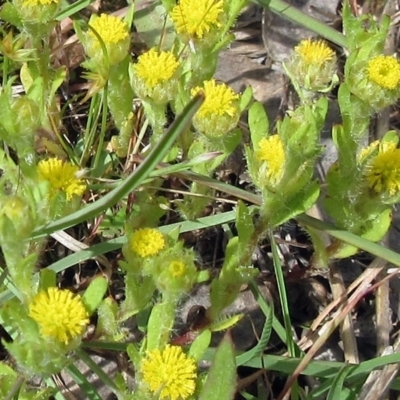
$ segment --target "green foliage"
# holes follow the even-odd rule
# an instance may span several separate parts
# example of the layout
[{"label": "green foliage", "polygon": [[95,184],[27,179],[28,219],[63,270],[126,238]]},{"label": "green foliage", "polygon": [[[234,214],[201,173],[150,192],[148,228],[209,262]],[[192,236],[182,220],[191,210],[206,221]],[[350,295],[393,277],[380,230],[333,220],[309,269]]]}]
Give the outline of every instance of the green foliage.
[{"label": "green foliage", "polygon": [[261,139],[266,137],[269,132],[269,123],[267,114],[263,105],[259,102],[255,102],[249,107],[248,117],[248,121],[251,138],[251,142],[254,150],[258,150],[259,143]]},{"label": "green foliage", "polygon": [[[372,147],[362,148],[373,113],[395,103],[400,96],[400,84],[391,89],[370,80],[369,61],[383,52],[391,21],[384,16],[379,23],[368,15],[355,18],[346,0],[343,10],[344,36],[279,0],[258,2],[346,47],[348,53],[337,97],[342,121],[331,130],[338,157],[322,183],[315,180],[315,165],[323,151],[319,136],[327,120],[328,94],[338,82],[335,57],[329,57],[330,66],[318,69],[308,65],[312,57],[303,59],[302,69],[288,63],[284,65],[300,102],[272,127],[263,104],[253,99],[253,90],[248,86],[241,95],[213,80],[220,52],[234,40],[231,29],[248,0],[224,1],[220,16],[212,23],[212,9],[194,25],[186,15],[181,27],[173,14],[182,10],[185,3],[166,0],[142,8],[143,2],[129,2],[125,20],[113,20],[123,25],[125,34],[117,44],[113,42],[116,29],[92,28],[99,16],[91,16],[89,26],[76,18],[91,1],[59,2],[26,7],[23,0],[15,0],[2,5],[0,18],[8,24],[2,27],[0,42],[2,86],[0,94],[0,244],[2,253],[0,301],[0,321],[14,341],[4,344],[16,368],[0,362],[0,393],[5,399],[14,390],[19,399],[47,399],[56,391],[49,387],[34,393],[25,382],[36,375],[46,378],[65,369],[80,385],[87,398],[101,397],[74,364],[77,355],[120,399],[158,398],[168,379],[151,395],[141,372],[142,360],[153,350],[164,350],[172,342],[188,344],[188,357],[198,362],[210,359],[213,332],[229,330],[213,354],[210,369],[195,372],[196,390],[188,398],[211,399],[232,399],[235,395],[237,365],[267,369],[293,374],[300,352],[292,337],[293,328],[286,296],[285,278],[272,231],[289,220],[297,217],[315,244],[314,266],[326,267],[332,259],[349,257],[362,248],[400,265],[399,256],[374,244],[385,236],[391,224],[392,206],[400,201],[400,156],[398,132],[390,131]],[[95,326],[94,333],[84,337],[84,332],[65,343],[47,335],[30,313],[33,297],[59,283],[71,285],[66,269],[92,258],[102,266],[102,276],[93,279],[81,296],[88,314]],[[353,398],[369,371],[398,360],[397,354],[352,367],[339,363],[311,362],[304,372],[320,379],[321,384],[308,398]],[[78,103],[73,97],[61,109],[58,92],[76,77],[60,63],[58,53],[65,44],[56,42],[52,31],[65,16],[74,17],[74,31],[85,52],[84,74],[87,90]],[[229,331],[243,318],[243,314],[225,315],[227,309],[249,285],[267,318],[258,345],[236,357]],[[204,267],[196,248],[188,248],[181,234],[223,224],[231,232],[219,272]],[[261,295],[253,283],[259,271],[252,267],[254,251],[268,235],[271,241],[277,286],[285,329],[278,320],[273,307]],[[127,352],[135,372],[135,386],[131,388],[122,373],[111,379],[82,349],[82,338],[86,347],[97,346]],[[178,338],[174,326],[181,307],[199,282],[210,286],[210,302],[203,319]],[[38,168],[38,161],[59,158],[71,164],[75,177],[85,182],[86,192],[69,199],[64,185],[56,186],[66,172],[44,182]],[[246,167],[256,194],[214,179],[239,150],[245,136]],[[156,255],[134,254],[132,238],[137,229],[157,226],[165,244]],[[60,232],[80,224],[62,237],[74,236],[67,245],[75,253],[46,266],[49,233],[57,240]],[[133,58],[129,49],[131,26],[155,56],[140,77],[138,50]],[[74,134],[66,130],[67,110],[88,103],[87,118]],[[288,349],[290,358],[263,354],[274,330]],[[303,215],[316,204],[322,204],[334,228]],[[117,276],[124,284],[124,297],[118,301],[111,296],[110,280]],[[220,213],[215,201],[228,196],[237,203],[234,211]],[[128,320],[133,320],[141,335],[135,343],[126,343]],[[156,60],[167,53],[176,60],[177,65],[169,77],[165,75],[173,64]],[[329,247],[321,240],[321,229],[335,238]],[[25,93],[15,97],[14,86],[19,80]],[[205,89],[210,82],[218,89],[210,96]],[[153,77],[164,78],[151,86],[146,71]],[[247,111],[248,132],[239,118]],[[204,216],[210,204],[215,215]],[[74,289],[82,290],[83,280]]]},{"label": "green foliage", "polygon": [[221,342],[215,353],[212,364],[202,391],[199,396],[199,400],[203,400],[207,399],[212,400],[228,400],[234,398],[236,382],[236,367],[233,344],[229,335],[225,335],[224,339]]},{"label": "green foliage", "polygon": [[107,280],[103,277],[98,277],[92,280],[90,284],[86,290],[82,298],[87,311],[88,311],[89,315],[93,314],[100,304],[108,288],[108,284]]}]

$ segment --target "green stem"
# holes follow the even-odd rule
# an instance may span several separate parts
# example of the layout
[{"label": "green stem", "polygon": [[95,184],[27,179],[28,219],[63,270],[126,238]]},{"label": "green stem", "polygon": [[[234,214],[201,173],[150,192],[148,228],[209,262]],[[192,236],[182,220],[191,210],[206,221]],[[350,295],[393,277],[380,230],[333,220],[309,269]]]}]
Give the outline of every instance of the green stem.
[{"label": "green stem", "polygon": [[262,6],[270,9],[275,13],[291,21],[295,22],[340,46],[346,48],[347,46],[347,38],[341,33],[312,17],[305,14],[293,6],[281,0],[253,0]]},{"label": "green stem", "polygon": [[282,266],[279,258],[277,246],[275,239],[271,231],[269,231],[269,237],[271,245],[275,275],[279,294],[280,301],[286,333],[287,342],[286,343],[288,351],[290,357],[294,357],[299,356],[298,348],[295,344],[293,340],[292,325],[290,317],[288,301],[287,300],[287,295],[284,275],[282,270]]},{"label": "green stem", "polygon": [[25,378],[21,376],[19,377],[18,377],[10,391],[4,400],[10,400],[14,399],[14,398],[20,390],[25,380]]},{"label": "green stem", "polygon": [[103,92],[102,105],[103,103],[102,116],[101,129],[98,146],[97,145],[97,150],[93,166],[94,170],[96,170],[99,164],[100,158],[103,152],[103,147],[105,135],[107,127],[108,105],[108,83],[104,88]]},{"label": "green stem", "polygon": [[86,126],[87,126],[85,135],[84,140],[84,148],[81,156],[79,165],[85,165],[89,157],[90,149],[94,141],[94,137],[97,129],[97,125],[99,118],[100,114],[100,110],[102,103],[100,97],[97,92],[91,99],[90,108],[88,114],[88,120]]},{"label": "green stem", "polygon": [[156,167],[159,162],[165,157],[177,138],[186,128],[194,115],[200,107],[204,100],[203,96],[199,94],[190,101],[168,130],[150,152],[148,156],[132,175],[131,175],[119,186],[100,199],[86,207],[45,226],[41,226],[33,232],[32,239],[64,229],[75,225],[88,219],[96,216],[114,205],[120,200],[126,196],[143,182]]},{"label": "green stem", "polygon": [[76,355],[90,368],[91,372],[96,374],[99,378],[105,385],[108,388],[119,398],[122,398],[122,393],[118,390],[114,381],[104,372],[102,368],[98,366],[96,362],[84,351],[79,348],[76,351]]}]

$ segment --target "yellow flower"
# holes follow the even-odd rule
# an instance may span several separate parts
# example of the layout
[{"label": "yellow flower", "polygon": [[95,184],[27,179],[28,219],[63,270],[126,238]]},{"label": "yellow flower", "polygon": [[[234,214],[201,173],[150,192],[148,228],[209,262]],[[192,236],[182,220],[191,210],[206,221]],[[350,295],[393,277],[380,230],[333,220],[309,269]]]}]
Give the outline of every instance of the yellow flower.
[{"label": "yellow flower", "polygon": [[381,141],[377,140],[372,142],[365,148],[361,149],[361,150],[358,155],[358,162],[361,163],[367,158],[376,150],[378,149],[380,142]]},{"label": "yellow flower", "polygon": [[67,200],[71,200],[74,195],[82,196],[82,195],[86,189],[86,186],[81,179],[76,176],[79,170],[78,166],[74,166],[67,161],[63,161],[56,158],[52,158],[40,161],[37,166],[40,179],[48,181],[50,185],[50,197],[58,192],[64,192]]},{"label": "yellow flower", "polygon": [[309,39],[305,40],[302,40],[299,45],[298,45],[293,49],[300,57],[305,64],[311,65],[311,64],[320,66],[325,63],[334,59],[335,54],[332,49],[329,48],[325,41],[321,40],[316,40]]},{"label": "yellow flower", "polygon": [[197,375],[195,361],[184,354],[180,346],[175,346],[167,345],[163,351],[157,349],[150,351],[142,362],[141,366],[141,370],[143,382],[147,385],[151,392],[158,394],[160,400],[164,399],[173,400],[185,400],[194,393],[196,384],[195,380]]},{"label": "yellow flower", "polygon": [[400,149],[395,148],[394,146],[390,146],[384,151],[379,152],[377,156],[372,160],[370,165],[367,167],[366,178],[368,186],[378,194],[382,194],[397,195],[400,191]]},{"label": "yellow flower", "polygon": [[165,246],[165,239],[162,233],[156,229],[148,228],[143,228],[134,232],[131,236],[129,240],[131,250],[139,256],[142,257],[146,257],[153,256],[160,252]]},{"label": "yellow flower", "polygon": [[215,80],[204,81],[204,88],[198,87],[192,89],[191,93],[193,97],[198,93],[204,91],[205,99],[197,114],[201,117],[206,118],[211,115],[223,115],[225,114],[232,117],[239,112],[237,101],[239,99],[239,95],[234,92],[230,87],[223,83],[218,85]]},{"label": "yellow flower", "polygon": [[400,80],[400,64],[395,57],[389,56],[379,55],[369,60],[367,68],[368,75],[370,80],[385,89],[392,90],[396,88],[399,84]]},{"label": "yellow flower", "polygon": [[33,6],[44,5],[48,5],[52,3],[57,3],[60,1],[58,0],[23,0],[22,2],[24,6]]},{"label": "yellow flower", "polygon": [[196,38],[201,38],[213,28],[218,28],[222,26],[220,19],[224,11],[223,7],[224,5],[223,0],[180,0],[178,4],[172,9],[171,18],[173,20],[177,33],[182,34],[186,34],[191,37]]},{"label": "yellow flower", "polygon": [[375,151],[378,152],[386,152],[386,151],[395,149],[397,146],[397,144],[393,142],[389,141],[381,141],[377,140],[372,142],[365,148],[361,149],[361,150],[358,156],[358,162],[361,163],[363,162],[372,155]]},{"label": "yellow flower", "polygon": [[168,268],[171,275],[176,278],[176,277],[180,277],[184,276],[187,269],[185,263],[181,261],[177,260],[175,260],[171,262],[170,263],[168,267]]},{"label": "yellow flower", "polygon": [[282,64],[295,89],[303,101],[307,102],[313,99],[316,92],[328,93],[333,87],[338,84],[339,79],[337,75],[337,60],[336,55],[332,49],[327,45],[325,41],[321,40],[306,39],[301,41],[295,48],[291,56],[288,61]]},{"label": "yellow flower", "polygon": [[[121,18],[114,16],[105,14],[101,14],[101,15],[93,20],[90,24],[92,28],[96,31],[101,38],[105,44],[116,44],[123,41],[127,38],[129,34],[127,25]],[[100,48],[100,45],[94,32],[90,30],[88,33],[97,43]]]},{"label": "yellow flower", "polygon": [[36,321],[39,326],[42,335],[48,337],[53,338],[67,345],[69,341],[83,334],[86,327],[89,322],[88,315],[80,296],[74,294],[68,290],[63,290],[53,287],[45,291],[41,291],[33,298],[29,308],[29,316]]},{"label": "yellow flower", "polygon": [[267,138],[262,138],[258,144],[259,149],[255,153],[256,158],[260,161],[267,162],[267,177],[270,183],[274,185],[279,182],[282,174],[285,161],[285,154],[283,144],[279,136],[277,135],[272,135]]},{"label": "yellow flower", "polygon": [[198,87],[191,89],[191,95],[194,96],[199,92],[203,92],[205,96],[205,100],[193,119],[193,123],[196,129],[211,139],[220,137],[235,128],[238,122],[240,116],[239,99],[239,95],[234,92],[230,87],[223,83],[219,84],[213,79],[208,81],[204,81],[204,88]]},{"label": "yellow flower", "polygon": [[61,0],[13,0],[13,3],[26,30],[30,30],[31,27],[30,24],[40,24],[49,28],[49,34],[52,28],[53,27],[47,25],[50,21],[54,20],[61,5]]},{"label": "yellow flower", "polygon": [[[121,18],[115,16],[104,14],[98,16],[93,14],[89,21],[89,25],[92,29],[87,30],[83,43],[85,48],[85,51],[89,58],[88,62],[92,64],[91,69],[95,71],[100,69],[104,65],[115,65],[125,59],[129,53],[130,37],[127,23]],[[97,35],[100,36],[105,48],[107,56],[107,64],[104,59],[105,54],[98,38]]]},{"label": "yellow flower", "polygon": [[133,66],[133,69],[138,78],[139,78],[150,88],[154,88],[155,86],[171,79],[179,66],[179,63],[174,55],[170,52],[163,51],[159,52],[155,47],[138,57],[138,63]]}]

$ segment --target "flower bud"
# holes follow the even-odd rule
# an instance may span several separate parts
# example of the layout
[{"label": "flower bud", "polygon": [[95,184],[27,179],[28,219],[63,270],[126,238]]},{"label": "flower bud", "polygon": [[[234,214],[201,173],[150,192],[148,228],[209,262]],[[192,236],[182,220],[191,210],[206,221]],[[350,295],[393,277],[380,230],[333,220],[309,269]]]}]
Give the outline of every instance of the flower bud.
[{"label": "flower bud", "polygon": [[0,199],[0,242],[4,244],[11,241],[13,243],[20,242],[28,238],[34,227],[32,213],[29,205],[25,199],[16,195],[9,196],[5,196]]},{"label": "flower bud", "polygon": [[138,63],[130,65],[130,72],[131,85],[137,96],[143,100],[149,99],[156,104],[165,104],[176,96],[178,87],[179,71],[179,63],[173,53],[164,51],[158,51],[155,47],[138,57]]},{"label": "flower bud", "polygon": [[182,0],[171,11],[170,16],[174,24],[176,32],[181,36],[184,42],[193,41],[196,47],[200,46],[209,47],[215,43],[219,36],[221,28],[227,23],[226,13],[224,9],[224,2],[221,0],[216,1],[202,0]]},{"label": "flower bud", "polygon": [[130,38],[127,24],[120,18],[115,16],[104,14],[99,15],[101,16],[92,15],[89,22],[91,28],[84,37],[84,45],[86,53],[90,58],[97,60],[101,62],[105,57],[103,49],[98,36],[99,36],[103,43],[107,52],[109,65],[114,65],[120,62],[128,55],[130,40]]},{"label": "flower bud", "polygon": [[395,103],[400,96],[400,64],[396,58],[392,56],[379,55],[366,60],[361,59],[350,66],[347,79],[351,92],[368,104],[376,111],[378,111]]},{"label": "flower bud", "polygon": [[14,0],[13,3],[21,18],[24,24],[40,24],[44,25],[53,20],[54,20],[60,8],[61,4],[61,0]]},{"label": "flower bud", "polygon": [[293,84],[298,92],[300,91],[299,95],[301,95],[301,91],[310,92],[329,92],[338,82],[338,78],[336,74],[337,68],[336,63],[337,59],[333,50],[329,48],[325,41],[308,39],[302,41],[294,48],[294,52],[288,62],[284,63],[284,67]]},{"label": "flower bud", "polygon": [[214,79],[204,82],[204,88],[198,87],[192,89],[191,94],[193,96],[200,92],[204,92],[205,100],[193,119],[193,124],[197,131],[203,134],[210,140],[217,139],[233,130],[237,126],[240,116],[239,99],[239,95],[234,92],[231,88],[224,84],[217,84]]},{"label": "flower bud", "polygon": [[178,243],[174,248],[170,249],[169,253],[158,265],[156,270],[154,271],[153,278],[158,289],[162,293],[164,297],[173,300],[177,300],[182,295],[189,292],[196,281],[197,275],[197,270],[194,264],[194,251],[181,249],[182,244]]}]

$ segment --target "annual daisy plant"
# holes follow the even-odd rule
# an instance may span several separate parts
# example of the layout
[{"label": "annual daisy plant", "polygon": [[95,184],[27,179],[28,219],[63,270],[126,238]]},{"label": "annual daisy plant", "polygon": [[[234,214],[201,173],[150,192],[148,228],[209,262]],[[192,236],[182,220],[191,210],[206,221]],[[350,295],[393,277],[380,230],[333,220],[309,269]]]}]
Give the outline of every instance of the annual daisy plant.
[{"label": "annual daisy plant", "polygon": [[172,9],[170,16],[174,24],[177,33],[184,36],[187,39],[198,39],[203,40],[211,36],[215,35],[222,26],[225,19],[224,4],[224,0],[201,0],[197,1],[193,0],[182,0]]},{"label": "annual daisy plant", "polygon": [[[349,232],[361,238],[360,244],[381,241],[391,225],[393,206],[400,201],[400,164],[399,133],[392,128],[368,145],[372,116],[397,103],[400,96],[400,63],[397,56],[384,45],[391,29],[390,18],[355,17],[347,0],[342,7],[344,35],[323,30],[295,43],[280,71],[290,79],[289,89],[295,92],[288,105],[271,123],[265,105],[254,98],[252,88],[233,87],[217,79],[215,72],[222,52],[235,40],[233,29],[248,0],[164,0],[141,10],[133,0],[120,12],[87,15],[83,3],[54,0],[10,0],[1,5],[0,181],[0,322],[13,341],[3,341],[7,353],[7,365],[0,359],[0,395],[7,399],[26,392],[23,381],[32,382],[40,376],[43,387],[52,375],[68,372],[88,391],[82,398],[99,397],[72,364],[80,357],[102,379],[118,399],[206,400],[232,400],[237,394],[237,366],[258,362],[268,347],[270,326],[288,346],[290,357],[301,355],[292,341],[292,328],[285,304],[277,309],[283,310],[285,329],[281,328],[272,308],[265,302],[266,323],[255,348],[242,353],[235,340],[246,319],[242,313],[230,314],[229,307],[250,288],[256,294],[259,271],[253,263],[261,241],[287,222],[297,218],[314,242],[313,268],[330,266],[332,260],[352,256],[360,249],[337,238],[325,243],[304,214],[317,204],[335,227],[327,233]],[[108,376],[84,351],[91,346],[128,355],[128,375]],[[321,143],[321,132],[329,136],[332,123],[327,123],[328,108],[335,102],[340,112],[330,133],[337,155],[325,175],[317,178],[316,165],[325,150]],[[203,242],[200,230],[218,222],[223,224],[221,255],[212,253],[212,266],[199,250]],[[284,274],[273,251],[280,302],[285,300]],[[228,330],[218,345],[213,332]],[[195,297],[205,288],[204,305]],[[278,2],[269,1],[270,9],[276,11]],[[231,175],[239,182],[230,187]],[[338,60],[343,62],[339,79]],[[292,385],[294,399],[298,385]]]},{"label": "annual daisy plant", "polygon": [[191,90],[192,97],[202,91],[205,96],[205,100],[193,120],[194,127],[201,133],[210,139],[219,138],[229,132],[236,127],[240,116],[239,101],[239,95],[224,83],[218,83],[214,79],[204,82],[203,87],[197,87]]},{"label": "annual daisy plant", "polygon": [[23,22],[27,28],[31,24],[39,25],[40,24],[45,24],[52,20],[53,20],[60,8],[61,4],[61,0],[14,0],[13,2]]},{"label": "annual daisy plant", "polygon": [[163,350],[155,349],[148,352],[142,361],[140,369],[141,377],[142,382],[152,394],[157,394],[160,399],[177,400],[182,400],[187,399],[194,393],[196,385],[197,369],[195,361],[184,353],[181,347],[168,345]]},{"label": "annual daisy plant", "polygon": [[41,334],[51,340],[55,340],[65,344],[67,344],[72,340],[82,337],[83,333],[89,322],[88,313],[81,299],[68,290],[63,290],[53,287],[43,291],[39,292],[32,300],[29,306],[29,316],[37,322]]},{"label": "annual daisy plant", "polygon": [[312,39],[304,39],[295,47],[291,57],[284,65],[285,70],[296,90],[303,100],[314,97],[316,93],[326,93],[332,90],[332,88],[338,84],[337,67],[337,60],[335,52],[331,49],[325,41]]},{"label": "annual daisy plant", "polygon": [[[130,41],[128,27],[122,18],[106,14],[102,14],[98,16],[93,15],[89,22],[89,28],[84,37],[85,49],[88,57],[102,63],[106,59],[109,64],[116,64],[123,60],[127,55]],[[103,44],[105,48],[106,54],[104,53]]]},{"label": "annual daisy plant", "polygon": [[79,167],[72,165],[69,161],[65,161],[55,158],[52,158],[40,161],[37,166],[37,169],[40,181],[44,181],[48,183],[48,196],[51,198],[55,196],[59,196],[64,197],[68,201],[72,200],[75,196],[82,196],[86,189],[86,183],[79,175]]}]

